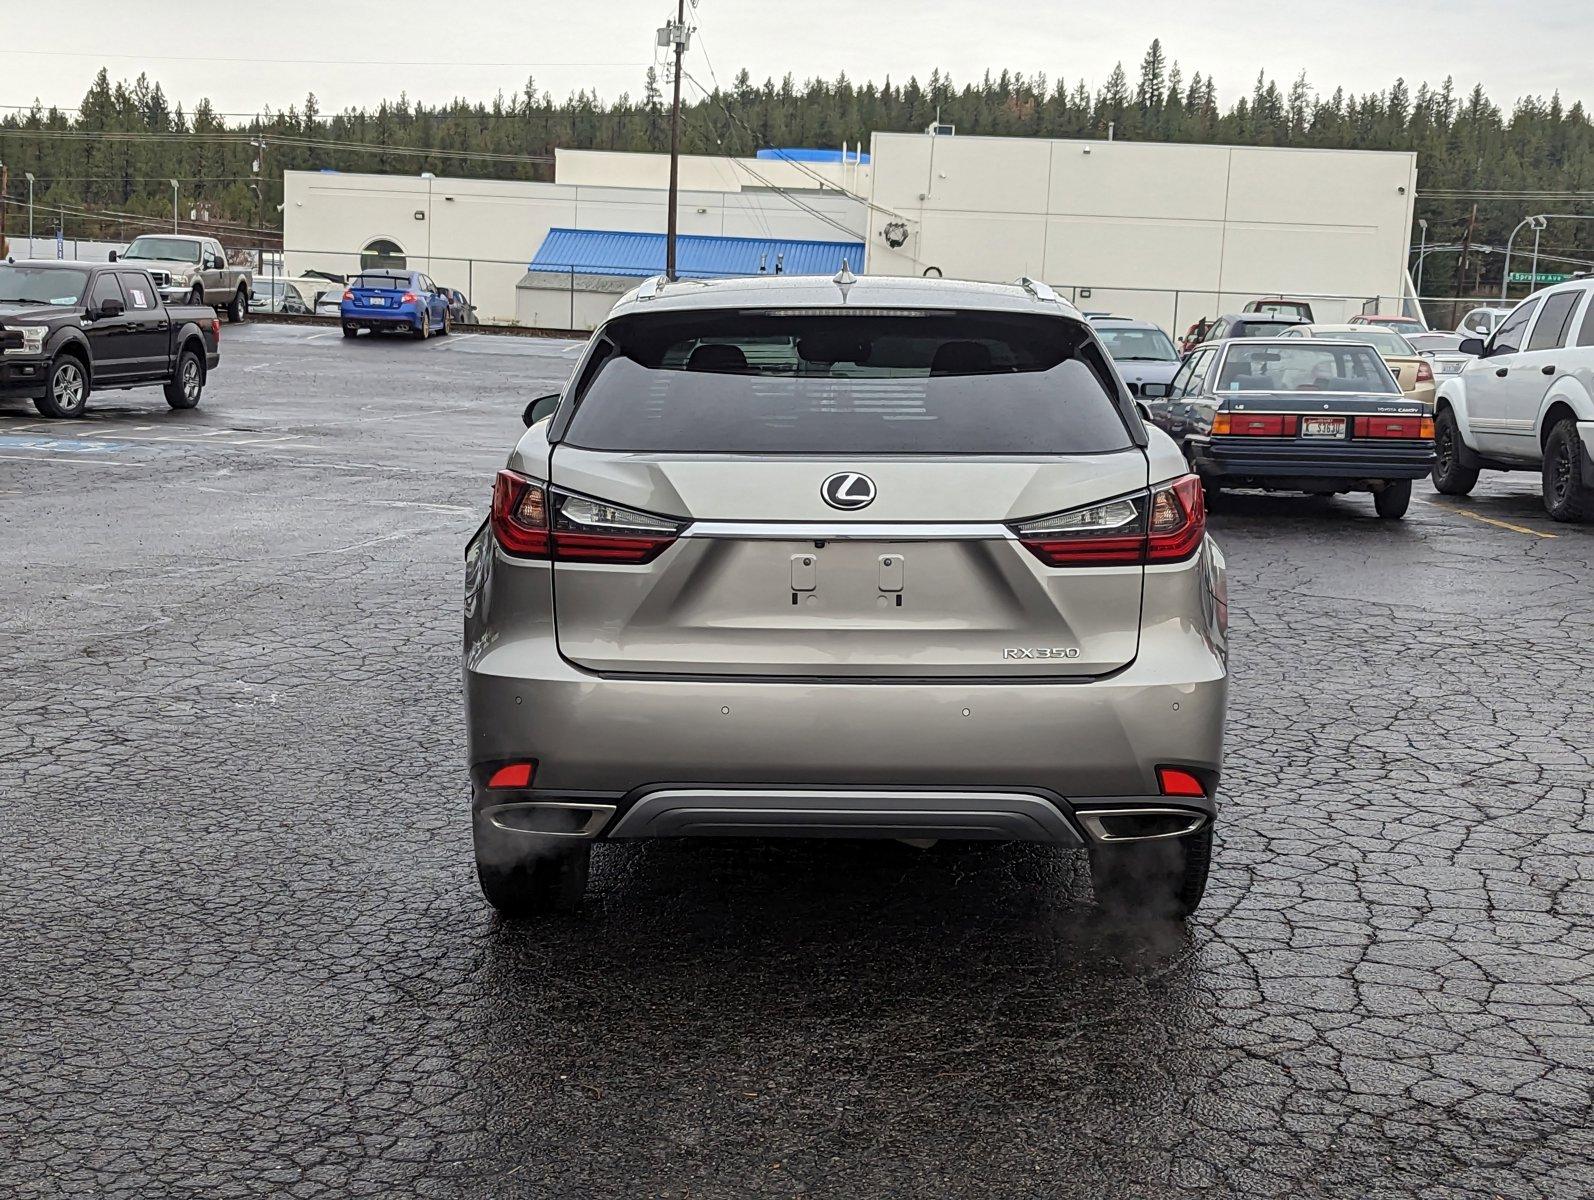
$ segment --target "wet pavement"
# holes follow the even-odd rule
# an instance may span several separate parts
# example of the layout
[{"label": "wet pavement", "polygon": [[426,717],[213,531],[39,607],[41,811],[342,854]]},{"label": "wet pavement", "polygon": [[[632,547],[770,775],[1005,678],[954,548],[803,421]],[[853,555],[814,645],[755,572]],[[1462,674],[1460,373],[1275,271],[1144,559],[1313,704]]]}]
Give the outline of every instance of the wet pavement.
[{"label": "wet pavement", "polygon": [[9,1197],[453,1196],[1578,1197],[1594,1193],[1594,706],[1594,527],[1556,526],[1542,514],[1534,476],[1490,476],[1471,499],[1437,498],[1424,483],[1405,523],[1377,522],[1370,499],[1235,498],[1213,520],[1232,567],[1234,690],[1218,849],[1208,899],[1187,927],[1116,923],[1094,909],[1083,864],[1059,850],[794,844],[600,846],[586,910],[577,920],[508,927],[480,901],[471,865],[459,690],[461,558],[529,398],[559,385],[575,359],[570,344],[484,336],[345,344],[334,330],[252,325],[224,331],[224,363],[198,411],[171,413],[157,391],[102,394],[83,422],[42,422],[26,403],[0,402],[0,645],[0,1194]]}]

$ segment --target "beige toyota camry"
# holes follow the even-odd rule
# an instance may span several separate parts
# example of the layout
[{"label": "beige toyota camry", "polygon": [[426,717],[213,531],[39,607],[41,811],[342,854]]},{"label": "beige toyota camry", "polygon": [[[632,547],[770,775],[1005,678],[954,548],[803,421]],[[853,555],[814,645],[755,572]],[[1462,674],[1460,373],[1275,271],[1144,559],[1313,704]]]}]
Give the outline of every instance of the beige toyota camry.
[{"label": "beige toyota camry", "polygon": [[1089,324],[1046,286],[851,276],[646,283],[625,297],[592,338],[564,393],[528,404],[526,430],[496,478],[489,517],[467,547],[464,678],[476,861],[485,898],[510,916],[574,906],[585,888],[591,844],[604,839],[765,837],[1018,840],[1086,850],[1100,903],[1177,917],[1196,908],[1208,880],[1228,689],[1224,559],[1207,534],[1201,487],[1170,438],[1145,424]]},{"label": "beige toyota camry", "polygon": [[1435,376],[1431,360],[1421,355],[1399,332],[1372,324],[1302,324],[1283,331],[1277,336],[1293,338],[1315,338],[1367,344],[1376,350],[1397,380],[1404,396],[1432,410],[1435,404],[1436,390]]}]

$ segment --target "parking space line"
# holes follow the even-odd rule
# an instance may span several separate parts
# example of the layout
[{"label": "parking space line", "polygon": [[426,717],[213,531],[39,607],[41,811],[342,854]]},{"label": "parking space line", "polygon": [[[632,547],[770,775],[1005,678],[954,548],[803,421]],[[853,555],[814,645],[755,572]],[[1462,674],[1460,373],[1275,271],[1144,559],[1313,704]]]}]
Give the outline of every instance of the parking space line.
[{"label": "parking space line", "polygon": [[11,461],[40,463],[44,462],[61,464],[66,463],[77,465],[92,465],[122,468],[129,467],[141,467],[148,464],[107,460],[87,459],[75,456],[66,456],[55,453],[46,452],[38,456],[0,455],[0,460]]},{"label": "parking space line", "polygon": [[1426,504],[1442,511],[1453,513],[1484,523],[1518,533],[1533,536],[1541,539],[1554,540],[1559,535],[1543,532],[1478,514],[1464,509],[1456,508],[1431,501],[1422,501]]}]

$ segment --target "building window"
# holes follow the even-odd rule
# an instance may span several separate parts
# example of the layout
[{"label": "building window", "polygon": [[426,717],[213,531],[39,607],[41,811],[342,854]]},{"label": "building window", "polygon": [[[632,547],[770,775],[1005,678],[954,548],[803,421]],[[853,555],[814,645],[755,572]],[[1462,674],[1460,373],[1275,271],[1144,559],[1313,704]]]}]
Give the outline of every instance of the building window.
[{"label": "building window", "polygon": [[404,269],[407,265],[405,254],[399,244],[387,239],[375,239],[367,244],[361,253],[361,270],[378,269]]}]

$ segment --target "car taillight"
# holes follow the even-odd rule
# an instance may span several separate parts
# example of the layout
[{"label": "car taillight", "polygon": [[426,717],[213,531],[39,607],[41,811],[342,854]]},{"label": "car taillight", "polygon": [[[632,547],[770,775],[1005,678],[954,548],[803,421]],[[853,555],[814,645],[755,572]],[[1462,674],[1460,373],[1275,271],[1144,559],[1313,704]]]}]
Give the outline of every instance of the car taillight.
[{"label": "car taillight", "polygon": [[546,558],[551,544],[547,518],[547,494],[542,485],[506,469],[499,471],[495,479],[490,520],[494,534],[500,546],[508,553],[519,556]]},{"label": "car taillight", "polygon": [[219,318],[213,318],[211,322],[211,330],[214,340],[219,344],[221,333],[221,324]]},{"label": "car taillight", "polygon": [[1195,552],[1204,537],[1206,520],[1203,492],[1198,476],[1189,475],[1135,495],[1109,500],[1041,518],[1011,527],[1023,545],[1048,566],[1112,566],[1181,561]]},{"label": "car taillight", "polygon": [[345,290],[342,299],[345,301],[353,301],[355,297],[353,290]]},{"label": "car taillight", "polygon": [[1416,376],[1416,383],[1433,382],[1434,378],[1434,373],[1430,364],[1425,360],[1417,363]]},{"label": "car taillight", "polygon": [[1384,438],[1414,440],[1434,437],[1433,418],[1414,416],[1391,417],[1383,416],[1365,416],[1357,419],[1357,435],[1363,438]]},{"label": "car taillight", "polygon": [[401,298],[401,303],[415,303],[417,299],[416,295],[412,292],[405,292]]},{"label": "car taillight", "polygon": [[1215,415],[1211,433],[1217,436],[1295,436],[1298,425],[1298,416],[1291,414],[1261,413],[1253,414],[1224,412]]},{"label": "car taillight", "polygon": [[679,522],[587,498],[551,491],[539,483],[506,469],[499,471],[495,481],[491,520],[494,535],[505,552],[520,557],[577,562],[639,564],[649,562],[676,540],[681,528]]}]

